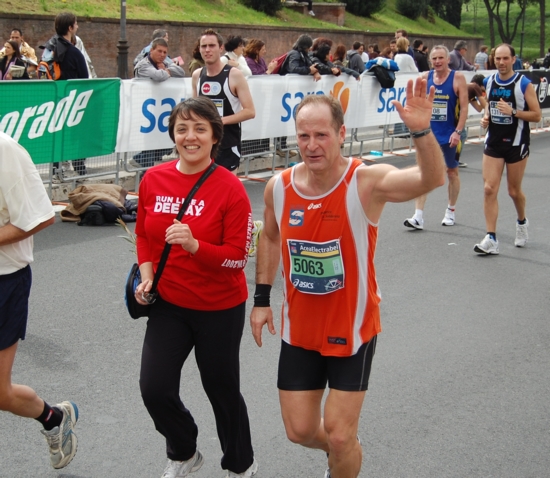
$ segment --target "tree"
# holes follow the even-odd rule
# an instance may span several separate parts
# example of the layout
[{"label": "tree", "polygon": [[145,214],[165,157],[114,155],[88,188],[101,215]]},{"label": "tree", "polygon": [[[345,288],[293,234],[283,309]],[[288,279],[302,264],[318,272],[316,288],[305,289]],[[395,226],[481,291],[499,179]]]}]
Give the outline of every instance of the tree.
[{"label": "tree", "polygon": [[346,11],[359,16],[368,17],[375,13],[380,11],[386,4],[386,0],[348,0],[346,3]]},{"label": "tree", "polygon": [[461,0],[429,0],[428,3],[439,17],[451,24],[457,28],[460,28],[461,22],[461,15],[462,7],[463,3],[468,3]]},{"label": "tree", "polygon": [[413,20],[417,19],[418,17],[426,11],[427,5],[426,0],[396,0],[396,8],[398,12],[404,16]]},{"label": "tree", "polygon": [[260,12],[266,13],[268,15],[273,16],[282,8],[282,4],[281,0],[243,0],[243,4]]},{"label": "tree", "polygon": [[[488,12],[490,25],[491,44],[495,45],[494,23],[496,24],[501,41],[505,43],[512,44],[517,32],[518,25],[524,14],[529,0],[483,0]],[[520,8],[520,12],[516,15],[511,12],[511,7],[515,2]],[[503,13],[501,9],[505,11]]]}]

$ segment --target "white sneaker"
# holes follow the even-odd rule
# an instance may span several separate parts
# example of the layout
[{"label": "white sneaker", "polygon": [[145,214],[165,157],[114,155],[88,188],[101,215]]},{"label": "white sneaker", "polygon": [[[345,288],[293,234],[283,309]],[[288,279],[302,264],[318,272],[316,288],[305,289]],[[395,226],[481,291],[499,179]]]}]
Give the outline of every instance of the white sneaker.
[{"label": "white sneaker", "polygon": [[186,477],[191,473],[196,471],[200,469],[204,461],[203,457],[200,451],[197,449],[193,457],[186,461],[174,461],[169,459],[163,474],[161,478],[182,478]]},{"label": "white sneaker", "polygon": [[54,406],[64,414],[60,425],[55,427],[50,431],[42,430],[41,431],[45,438],[49,448],[50,454],[50,460],[51,464],[54,469],[62,469],[70,463],[77,451],[77,438],[73,431],[78,420],[79,413],[78,408],[75,403],[69,401],[65,401]]},{"label": "white sneaker", "polygon": [[408,218],[404,221],[404,225],[407,227],[413,228],[418,230],[422,230],[423,228],[423,219],[418,219],[413,216],[414,217]]},{"label": "white sneaker", "polygon": [[325,472],[324,478],[331,478],[331,475],[330,470],[328,467]]},{"label": "white sneaker", "polygon": [[526,244],[528,240],[528,230],[529,222],[526,218],[526,223],[522,225],[516,222],[516,236],[515,241],[514,243],[516,247],[524,247]]},{"label": "white sneaker", "polygon": [[313,10],[309,10],[311,11],[308,11],[308,14],[313,17],[315,17],[315,12],[314,14]]},{"label": "white sneaker", "polygon": [[226,477],[227,478],[249,477],[255,476],[257,472],[258,468],[258,464],[254,457],[254,459],[252,464],[245,472],[238,474],[228,470]]},{"label": "white sneaker", "polygon": [[476,253],[490,255],[495,255],[499,254],[498,240],[493,240],[489,234],[487,234],[482,241],[474,246],[474,250]]},{"label": "white sneaker", "polygon": [[445,215],[442,221],[442,225],[445,226],[453,226],[455,223],[455,212],[447,208],[445,214]]}]

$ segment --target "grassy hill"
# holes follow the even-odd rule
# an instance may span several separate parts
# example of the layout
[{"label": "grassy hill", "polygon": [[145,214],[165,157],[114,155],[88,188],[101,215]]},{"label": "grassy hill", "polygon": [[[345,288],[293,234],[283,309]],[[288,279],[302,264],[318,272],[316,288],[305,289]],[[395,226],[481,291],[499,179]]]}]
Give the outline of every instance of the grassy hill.
[{"label": "grassy hill", "polygon": [[[448,35],[467,36],[471,35],[439,19],[433,24],[422,18],[417,21],[411,20],[397,13],[394,8],[395,0],[389,0],[384,10],[370,18],[364,18],[346,13],[344,28],[284,8],[274,18],[243,6],[238,0],[127,0],[127,19],[164,20],[194,22],[245,24],[254,25],[287,26],[335,29],[348,29],[375,32],[391,32],[403,27],[413,35],[440,33]],[[80,17],[101,17],[118,18],[120,14],[120,0],[23,0],[4,0],[0,5],[0,12],[30,14],[55,14],[63,10],[70,10]]]},{"label": "grassy hill", "polygon": [[[461,28],[471,34],[483,36],[487,45],[490,45],[489,23],[488,14],[481,0],[472,0],[470,3],[463,6]],[[525,30],[523,46],[523,58],[529,60],[539,57],[539,36],[541,21],[538,5],[531,5],[527,7],[525,22]],[[520,51],[521,35],[521,20],[516,35],[514,39],[513,44],[518,55]],[[516,18],[519,14],[520,8],[514,3],[511,8],[511,17]],[[547,21],[550,17],[549,9],[547,5],[546,22],[546,33],[550,34],[550,26]],[[496,25],[495,23],[495,39],[497,44],[501,42]],[[550,44],[549,43],[545,49],[546,51]]]}]

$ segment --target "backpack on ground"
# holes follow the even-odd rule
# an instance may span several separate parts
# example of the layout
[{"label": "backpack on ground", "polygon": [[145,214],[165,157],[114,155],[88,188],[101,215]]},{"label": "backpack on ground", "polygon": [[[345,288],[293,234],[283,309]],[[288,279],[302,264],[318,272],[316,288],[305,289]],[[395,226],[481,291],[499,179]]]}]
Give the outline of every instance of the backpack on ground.
[{"label": "backpack on ground", "polygon": [[60,65],[57,61],[54,60],[54,52],[46,48],[42,56],[42,60],[39,62],[38,69],[38,79],[60,80],[62,73]]},{"label": "backpack on ground", "polygon": [[368,70],[372,72],[379,82],[382,88],[393,88],[395,81],[395,73],[392,71],[382,66],[378,65],[374,65]]},{"label": "backpack on ground", "polygon": [[273,59],[275,60],[272,60],[277,62],[277,66],[273,69],[272,74],[283,74],[282,67],[284,63],[288,56],[288,52],[280,56]]}]

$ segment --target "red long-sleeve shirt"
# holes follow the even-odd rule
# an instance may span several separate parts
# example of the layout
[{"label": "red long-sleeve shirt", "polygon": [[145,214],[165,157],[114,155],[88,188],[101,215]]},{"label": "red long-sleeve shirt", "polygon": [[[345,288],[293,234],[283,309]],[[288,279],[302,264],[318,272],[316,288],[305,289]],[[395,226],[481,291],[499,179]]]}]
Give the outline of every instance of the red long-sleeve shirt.
[{"label": "red long-sleeve shirt", "polygon": [[[238,178],[224,168],[218,167],[206,180],[196,193],[181,222],[189,225],[194,238],[199,241],[199,249],[193,256],[179,245],[173,245],[158,286],[158,292],[163,299],[178,306],[198,310],[220,310],[234,307],[247,299],[247,286],[244,271],[247,262],[251,231],[253,226],[250,202],[245,190]],[[187,175],[177,170],[177,160],[150,169],[145,175],[140,185],[137,221],[136,226],[138,263],[152,262],[156,272],[165,243],[166,230],[173,222],[188,193],[203,173]]]}]

